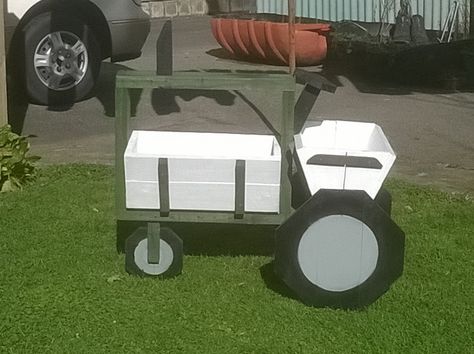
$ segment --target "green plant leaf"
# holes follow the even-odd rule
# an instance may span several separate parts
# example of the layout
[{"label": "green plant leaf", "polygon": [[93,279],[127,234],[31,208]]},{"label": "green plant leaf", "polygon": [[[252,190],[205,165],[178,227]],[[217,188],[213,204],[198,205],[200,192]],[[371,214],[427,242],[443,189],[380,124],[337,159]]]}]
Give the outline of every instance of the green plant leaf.
[{"label": "green plant leaf", "polygon": [[27,156],[30,146],[27,137],[16,134],[11,131],[11,127],[8,125],[0,128],[0,181],[4,181],[1,187],[1,191],[9,191],[21,189],[26,184],[34,180],[36,176],[36,172],[34,162],[40,159],[38,156]]},{"label": "green plant leaf", "polygon": [[0,191],[1,193],[12,192],[16,190],[17,189],[10,180],[6,180],[3,184]]}]

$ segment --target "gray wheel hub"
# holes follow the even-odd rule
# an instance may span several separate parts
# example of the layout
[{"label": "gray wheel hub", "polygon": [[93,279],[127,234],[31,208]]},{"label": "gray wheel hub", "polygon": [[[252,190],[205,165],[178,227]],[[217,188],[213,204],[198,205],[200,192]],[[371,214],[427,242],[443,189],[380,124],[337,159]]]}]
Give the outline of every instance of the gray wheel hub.
[{"label": "gray wheel hub", "polygon": [[315,222],[306,230],[301,238],[298,248],[298,262],[302,272],[309,281],[321,288],[329,291],[340,292],[348,290],[358,286],[365,282],[375,270],[379,256],[377,239],[371,229],[361,221],[348,215],[331,215],[320,219]]},{"label": "gray wheel hub", "polygon": [[51,90],[60,91],[68,90],[78,85],[84,79],[89,65],[87,48],[80,38],[73,33],[66,31],[58,31],[46,35],[39,43],[35,51],[34,58],[34,63],[35,71],[40,81]]},{"label": "gray wheel hub", "polygon": [[134,252],[134,257],[136,265],[145,273],[151,275],[159,275],[165,273],[170,267],[173,261],[173,251],[170,245],[162,239],[160,239],[160,260],[158,264],[154,264],[148,263],[148,240],[143,238],[138,244]]}]

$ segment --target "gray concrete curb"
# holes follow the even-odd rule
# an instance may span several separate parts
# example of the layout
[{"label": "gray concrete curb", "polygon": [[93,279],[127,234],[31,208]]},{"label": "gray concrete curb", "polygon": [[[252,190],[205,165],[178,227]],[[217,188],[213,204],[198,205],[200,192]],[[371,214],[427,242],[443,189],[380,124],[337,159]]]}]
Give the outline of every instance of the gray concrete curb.
[{"label": "gray concrete curb", "polygon": [[208,6],[206,0],[171,0],[169,1],[155,1],[143,2],[142,5],[143,10],[153,18],[173,17],[180,16],[200,15],[200,16],[208,14]]}]

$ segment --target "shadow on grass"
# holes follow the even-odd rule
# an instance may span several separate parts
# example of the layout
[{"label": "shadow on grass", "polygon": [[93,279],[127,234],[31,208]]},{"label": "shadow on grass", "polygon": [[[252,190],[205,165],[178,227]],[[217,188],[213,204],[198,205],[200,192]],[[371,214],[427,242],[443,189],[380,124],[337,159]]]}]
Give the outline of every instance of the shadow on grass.
[{"label": "shadow on grass", "polygon": [[295,300],[299,301],[299,300],[290,288],[279,278],[277,276],[274,272],[274,261],[271,262],[264,265],[260,268],[260,273],[263,280],[267,288],[279,294],[284,297]]},{"label": "shadow on grass", "polygon": [[[241,225],[211,224],[187,224],[182,223],[169,225],[162,224],[162,227],[170,227],[183,241],[185,255],[198,256],[273,256],[274,252],[274,228],[269,226]],[[294,293],[278,278],[274,272],[274,260],[260,267],[260,274],[267,288],[287,298],[298,300]],[[124,252],[126,238],[129,236],[139,227],[145,226],[145,223],[139,222],[117,221],[117,252]]]}]

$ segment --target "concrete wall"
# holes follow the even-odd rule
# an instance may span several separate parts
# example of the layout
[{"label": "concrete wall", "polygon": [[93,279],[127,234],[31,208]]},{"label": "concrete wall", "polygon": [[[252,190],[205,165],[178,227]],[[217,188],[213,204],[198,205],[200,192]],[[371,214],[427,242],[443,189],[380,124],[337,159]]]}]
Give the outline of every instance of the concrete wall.
[{"label": "concrete wall", "polygon": [[148,1],[142,3],[142,7],[152,18],[169,17],[181,16],[198,15],[204,15],[208,13],[208,6],[206,0],[169,0],[165,1]]},{"label": "concrete wall", "polygon": [[213,14],[218,13],[246,12],[256,12],[257,8],[257,0],[207,0],[209,8],[209,13]]},{"label": "concrete wall", "polygon": [[256,12],[257,6],[257,0],[149,0],[143,2],[142,6],[145,12],[147,12],[153,18],[182,16],[199,15],[225,13],[236,12]]}]

